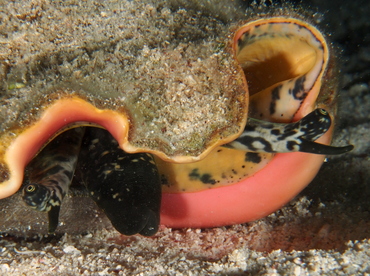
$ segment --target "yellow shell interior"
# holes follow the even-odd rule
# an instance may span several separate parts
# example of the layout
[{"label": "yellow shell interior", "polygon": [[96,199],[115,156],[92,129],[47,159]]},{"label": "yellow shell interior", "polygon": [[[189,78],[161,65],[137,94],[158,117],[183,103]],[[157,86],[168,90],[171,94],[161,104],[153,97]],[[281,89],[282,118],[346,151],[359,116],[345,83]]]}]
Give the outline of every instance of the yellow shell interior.
[{"label": "yellow shell interior", "polygon": [[[291,122],[301,106],[303,100],[294,100],[290,95],[296,84],[300,79],[307,96],[305,108],[298,117],[302,117],[314,109],[321,84],[321,80],[327,64],[328,54],[326,43],[322,35],[312,26],[297,19],[285,18],[273,18],[254,21],[242,26],[236,33],[234,40],[235,58],[243,69],[251,96],[250,101],[250,116],[259,119],[278,122]],[[253,175],[267,165],[274,155],[266,153],[254,153],[219,147],[214,150],[203,160],[189,164],[170,164],[158,159],[156,160],[163,179],[163,191],[168,193],[191,192],[233,184]],[[282,97],[276,102],[277,114],[270,114],[269,110],[272,100],[273,92],[276,88],[280,89]]]},{"label": "yellow shell interior", "polygon": [[[237,58],[246,76],[250,93],[250,109],[249,116],[254,118],[277,122],[291,122],[294,114],[298,111],[303,100],[294,100],[290,95],[299,81],[304,87],[303,91],[309,94],[315,100],[310,100],[311,107],[315,102],[320,90],[322,76],[327,65],[328,57],[328,52],[325,40],[318,30],[304,22],[297,20],[290,20],[281,18],[270,22],[253,25],[249,30],[241,35],[236,46]],[[273,115],[268,111],[272,100],[272,94],[274,89],[281,89],[280,98],[276,103],[276,111]]]},{"label": "yellow shell interior", "polygon": [[254,153],[220,147],[211,152],[206,158],[200,161],[192,163],[184,164],[167,163],[156,157],[156,162],[159,168],[163,182],[163,186],[162,190],[169,193],[184,192],[192,192],[199,191],[210,188],[219,187],[232,184],[252,175],[264,167],[271,160],[272,154],[264,153]]},{"label": "yellow shell interior", "polygon": [[297,37],[280,36],[276,37],[269,37],[258,39],[252,41],[242,49],[238,51],[237,58],[243,69],[248,81],[250,95],[260,92],[282,81],[285,81],[307,73],[314,65],[317,59],[317,53],[314,48],[305,41]]}]

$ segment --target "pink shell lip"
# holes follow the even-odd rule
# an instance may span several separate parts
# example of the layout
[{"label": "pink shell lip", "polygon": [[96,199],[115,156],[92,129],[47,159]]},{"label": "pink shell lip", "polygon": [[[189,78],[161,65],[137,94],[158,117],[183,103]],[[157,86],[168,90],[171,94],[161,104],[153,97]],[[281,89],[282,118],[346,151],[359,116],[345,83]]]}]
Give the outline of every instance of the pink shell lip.
[{"label": "pink shell lip", "polygon": [[[191,227],[200,228],[222,226],[248,222],[262,218],[270,214],[280,208],[287,203],[312,181],[320,168],[325,156],[303,153],[281,153],[276,155],[268,165],[254,175],[236,184],[226,187],[211,189],[202,192],[175,194],[162,194],[161,220],[161,224],[175,228]],[[331,137],[331,130],[323,136],[317,141],[326,144],[330,143]],[[292,175],[291,170],[297,172]]]}]

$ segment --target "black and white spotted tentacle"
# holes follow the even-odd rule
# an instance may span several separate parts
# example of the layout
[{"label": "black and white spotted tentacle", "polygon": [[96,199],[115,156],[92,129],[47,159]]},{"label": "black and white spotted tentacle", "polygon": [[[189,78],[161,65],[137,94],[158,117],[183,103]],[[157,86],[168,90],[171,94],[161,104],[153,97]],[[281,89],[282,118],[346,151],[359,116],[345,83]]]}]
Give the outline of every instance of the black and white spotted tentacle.
[{"label": "black and white spotted tentacle", "polygon": [[329,155],[340,154],[347,152],[353,149],[352,145],[341,147],[335,147],[317,143],[314,141],[323,135],[331,127],[331,119],[329,114],[323,109],[317,109],[312,112],[297,122],[286,124],[265,122],[253,119],[249,119],[244,131],[237,139],[230,143],[225,145],[226,147],[256,152],[282,153],[283,152],[304,152]]},{"label": "black and white spotted tentacle", "polygon": [[79,159],[79,171],[82,175],[83,181],[90,195],[95,202],[104,212],[109,219],[116,230],[125,235],[140,234],[146,236],[154,235],[158,230],[160,219],[161,191],[161,183],[159,174],[153,158],[150,154],[144,153],[128,154],[121,149],[112,135],[107,130],[96,128],[87,128],[85,137]]},{"label": "black and white spotted tentacle", "polygon": [[84,132],[84,128],[77,128],[67,131],[59,135],[44,148],[30,163],[27,168],[29,174],[29,178],[22,192],[22,197],[25,203],[32,208],[38,211],[48,212],[49,222],[49,233],[53,233],[56,229],[58,225],[60,207],[63,199],[67,193],[73,177],[77,162],[78,155],[80,150],[81,143]]}]

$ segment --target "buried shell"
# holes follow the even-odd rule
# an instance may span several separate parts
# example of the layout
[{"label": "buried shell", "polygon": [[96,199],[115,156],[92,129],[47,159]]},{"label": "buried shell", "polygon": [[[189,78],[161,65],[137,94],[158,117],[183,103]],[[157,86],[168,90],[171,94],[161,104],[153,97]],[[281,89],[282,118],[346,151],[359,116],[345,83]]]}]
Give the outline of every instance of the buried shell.
[{"label": "buried shell", "polygon": [[[157,138],[138,146],[140,140],[147,141],[147,134],[143,139],[130,137],[130,131],[134,130],[134,135],[143,134],[140,128],[143,118],[138,118],[138,107],[131,101],[123,103],[128,110],[123,110],[118,101],[108,105],[79,91],[72,91],[61,87],[57,97],[51,92],[51,101],[38,104],[40,112],[29,124],[21,123],[19,128],[9,127],[15,135],[4,134],[3,160],[8,169],[3,171],[5,183],[0,188],[0,193],[4,198],[19,188],[24,166],[45,142],[63,127],[75,123],[81,125],[96,124],[108,129],[125,151],[132,153],[131,161],[148,159],[147,154],[137,157],[135,152],[154,153],[165,186],[161,206],[161,223],[174,227],[207,227],[244,222],[262,217],[282,206],[312,180],[323,160],[323,156],[300,153],[274,154],[249,153],[244,151],[217,147],[233,140],[228,146],[234,148],[245,147],[248,143],[242,140],[244,134],[237,139],[246,120],[246,93],[244,74],[247,78],[251,94],[250,107],[253,118],[277,122],[292,122],[303,118],[310,113],[316,118],[303,124],[305,131],[295,123],[289,124],[294,133],[280,132],[285,126],[270,125],[262,129],[277,133],[277,138],[294,136],[293,142],[298,142],[298,150],[303,139],[313,140],[322,135],[320,142],[328,144],[331,136],[330,117],[321,109],[311,113],[316,107],[332,109],[332,95],[326,90],[319,95],[322,80],[328,61],[328,51],[325,40],[315,28],[299,20],[288,18],[271,18],[251,22],[241,27],[222,55],[222,65],[229,64],[229,69],[222,69],[224,85],[222,90],[229,90],[232,100],[228,101],[234,114],[224,126],[212,126],[208,135],[196,133],[196,128],[192,135],[201,137],[197,143],[192,139],[180,147],[164,138],[159,143]],[[121,165],[111,159],[112,151],[117,146],[112,142],[109,150],[101,150],[100,155],[110,158],[94,167],[95,157],[82,157],[87,174],[86,185],[97,204],[105,210],[115,226],[118,220],[126,221],[125,215],[136,212],[114,212],[117,202],[124,197],[123,191],[128,187],[121,187],[115,181],[96,186],[92,173],[97,172],[96,178],[111,176],[111,171],[121,172]],[[148,218],[148,224],[121,230],[125,234],[141,233],[149,236],[157,230],[160,199],[155,184],[152,193],[155,203],[148,209],[155,214],[146,216],[135,225]],[[351,148],[347,147],[334,152],[309,150],[318,153],[343,153]],[[14,163],[14,158],[20,155],[21,146],[28,155]],[[204,157],[203,161],[187,164],[177,164],[165,162],[170,160],[180,163],[199,160]],[[311,169],[299,171],[298,166],[304,166]],[[322,128],[315,126],[323,120],[325,124]],[[117,156],[123,160],[131,157]],[[114,167],[106,167],[109,161]],[[315,131],[310,134],[312,124]],[[278,178],[281,182],[271,183]],[[135,214],[131,221],[140,216]],[[232,130],[225,128],[231,124]],[[144,164],[154,164],[149,160]],[[251,145],[257,147],[255,141]]]}]

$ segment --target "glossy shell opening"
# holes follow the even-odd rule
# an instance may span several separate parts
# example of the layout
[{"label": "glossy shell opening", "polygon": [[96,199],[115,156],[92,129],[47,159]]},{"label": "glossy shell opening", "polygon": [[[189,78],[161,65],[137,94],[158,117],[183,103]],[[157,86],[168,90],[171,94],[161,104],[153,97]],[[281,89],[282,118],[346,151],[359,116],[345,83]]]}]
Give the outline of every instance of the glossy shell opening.
[{"label": "glossy shell opening", "polygon": [[236,33],[234,40],[234,47],[237,59],[245,74],[250,92],[250,116],[254,118],[277,122],[289,122],[298,120],[313,110],[320,90],[322,78],[328,62],[328,49],[323,36],[317,29],[300,20],[283,18],[272,18],[264,20],[259,20],[241,27]]},{"label": "glossy shell opening", "polygon": [[[246,28],[241,36],[236,40],[236,57],[242,68],[248,81],[250,96],[255,94],[281,82],[303,75],[312,70],[315,65],[318,61],[322,62],[322,51],[318,51],[321,45],[311,45],[312,37],[309,37],[310,32],[295,24],[281,23],[275,23],[271,28],[267,24]],[[297,33],[299,31],[307,33],[307,37],[302,38],[302,34],[294,36],[292,33]],[[283,32],[285,28],[286,33]]]}]

